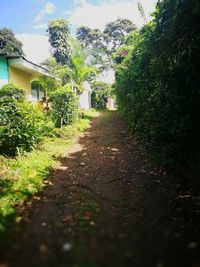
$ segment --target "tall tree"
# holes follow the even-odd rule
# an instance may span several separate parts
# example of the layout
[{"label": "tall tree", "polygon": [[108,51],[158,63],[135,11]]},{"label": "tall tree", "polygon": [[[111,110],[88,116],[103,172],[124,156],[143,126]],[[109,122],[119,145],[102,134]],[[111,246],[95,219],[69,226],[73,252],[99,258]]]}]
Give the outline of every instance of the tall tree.
[{"label": "tall tree", "polygon": [[4,28],[2,29],[0,29],[0,53],[5,53],[11,55],[24,55],[22,48],[22,43],[18,40],[17,39],[14,34],[10,29]]},{"label": "tall tree", "polygon": [[70,54],[71,52],[70,45],[69,41],[70,37],[69,22],[63,19],[59,19],[57,20],[51,20],[49,23],[47,31],[49,35],[49,41],[52,48],[52,54],[58,64],[64,65],[66,64],[70,64]]},{"label": "tall tree", "polygon": [[138,9],[140,13],[142,18],[143,18],[145,24],[146,22],[147,24],[147,20],[143,5],[142,6],[141,2],[137,2]]},{"label": "tall tree", "polygon": [[70,65],[64,64],[66,65],[61,65],[56,62],[55,58],[51,58],[48,62],[51,73],[55,76],[59,77],[63,86],[67,84],[71,84],[72,89],[78,93],[81,93],[83,90],[83,85],[84,81],[90,80],[92,74],[95,75],[96,71],[96,70],[93,66],[86,62],[87,55],[82,48],[81,44],[77,41],[79,40],[73,40],[71,37],[71,50],[70,61]]},{"label": "tall tree", "polygon": [[136,26],[129,20],[125,19],[117,19],[116,21],[108,23],[105,28],[103,32],[97,29],[91,29],[87,27],[83,26],[78,28],[76,34],[77,38],[80,42],[82,44],[83,48],[91,50],[91,53],[93,57],[93,61],[102,68],[106,69],[110,67],[112,63],[111,54],[118,48],[125,43],[125,41],[127,34],[135,30]]},{"label": "tall tree", "polygon": [[124,19],[118,18],[116,21],[108,23],[105,27],[104,32],[105,40],[107,44],[108,52],[111,53],[115,52],[117,48],[118,48],[125,43],[125,38],[127,35],[129,33],[135,30],[136,30],[136,26],[133,23],[133,22],[127,19]]},{"label": "tall tree", "polygon": [[106,55],[106,50],[105,35],[98,29],[91,29],[88,27],[82,26],[77,29],[76,35],[81,44],[84,49],[89,51],[91,56],[90,59],[92,63],[93,64],[102,66],[104,61],[105,61]]},{"label": "tall tree", "polygon": [[81,93],[83,90],[83,85],[84,81],[90,80],[90,78],[91,74],[95,74],[96,72],[95,68],[91,65],[90,64],[86,64],[86,55],[83,50],[80,43],[76,40],[72,40],[72,46],[71,63],[71,67],[66,67],[65,72],[69,75],[73,89],[79,93]]}]

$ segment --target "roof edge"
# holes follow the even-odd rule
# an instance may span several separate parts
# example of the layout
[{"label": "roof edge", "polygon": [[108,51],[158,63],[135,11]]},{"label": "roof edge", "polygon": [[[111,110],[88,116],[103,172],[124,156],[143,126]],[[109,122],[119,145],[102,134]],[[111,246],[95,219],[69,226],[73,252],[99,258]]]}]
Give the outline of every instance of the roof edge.
[{"label": "roof edge", "polygon": [[49,70],[38,64],[31,61],[27,59],[22,55],[9,55],[6,53],[0,53],[0,56],[5,56],[5,58],[10,59],[21,58],[27,62],[33,65],[42,69],[47,72],[49,72]]}]

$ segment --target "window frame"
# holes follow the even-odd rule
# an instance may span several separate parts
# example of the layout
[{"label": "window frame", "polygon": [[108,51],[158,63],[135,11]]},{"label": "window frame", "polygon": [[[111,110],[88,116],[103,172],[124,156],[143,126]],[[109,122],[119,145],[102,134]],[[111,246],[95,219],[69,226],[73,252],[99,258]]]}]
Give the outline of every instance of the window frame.
[{"label": "window frame", "polygon": [[[42,100],[46,97],[46,93],[42,86],[39,82],[40,81],[32,81],[31,84],[31,96],[33,100],[42,101],[44,101]],[[37,93],[33,94],[33,92],[34,91]]]}]

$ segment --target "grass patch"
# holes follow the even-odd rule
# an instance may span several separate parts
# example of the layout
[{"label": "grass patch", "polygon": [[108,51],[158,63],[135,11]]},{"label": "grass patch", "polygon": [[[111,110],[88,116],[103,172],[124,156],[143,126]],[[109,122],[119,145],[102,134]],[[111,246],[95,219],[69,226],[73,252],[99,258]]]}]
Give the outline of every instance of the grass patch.
[{"label": "grass patch", "polygon": [[0,156],[0,235],[4,235],[12,224],[13,225],[20,221],[19,213],[18,212],[20,206],[32,196],[38,192],[41,191],[44,186],[43,180],[48,177],[49,173],[55,166],[59,162],[59,158],[65,155],[68,148],[75,142],[75,138],[89,126],[90,119],[96,115],[91,111],[87,117],[76,122],[72,125],[67,126],[62,129],[55,129],[51,136],[52,137],[45,138],[35,150],[22,156],[15,158],[11,158]]}]

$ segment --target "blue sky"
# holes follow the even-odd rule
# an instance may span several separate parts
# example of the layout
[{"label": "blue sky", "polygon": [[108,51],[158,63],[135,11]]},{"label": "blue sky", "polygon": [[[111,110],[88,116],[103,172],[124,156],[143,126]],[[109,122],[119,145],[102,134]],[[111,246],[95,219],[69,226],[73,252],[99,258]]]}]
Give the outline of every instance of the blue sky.
[{"label": "blue sky", "polygon": [[[64,13],[64,11],[73,9],[76,6],[73,1],[68,1],[58,0],[54,1],[36,0],[0,0],[0,9],[1,13],[0,20],[0,28],[6,27],[11,29],[18,34],[23,33],[44,34],[46,29],[44,27],[45,23],[46,25],[50,19],[60,18],[61,17],[65,18],[69,17]],[[41,19],[38,19],[38,21],[35,21],[38,15],[41,14]]]},{"label": "blue sky", "polygon": [[[77,27],[83,25],[93,28],[97,28],[103,30],[106,24],[117,19],[118,17],[130,19],[139,27],[143,25],[143,20],[138,12],[137,3],[138,0],[0,0],[0,28],[6,27],[11,29],[15,33],[17,37],[23,44],[23,48],[27,57],[33,61],[38,63],[42,61],[50,55],[50,50],[46,31],[49,20],[53,19],[62,18],[69,20],[72,34],[74,34]],[[156,0],[140,0],[145,10],[147,18],[150,19],[150,12],[154,11]]]}]

